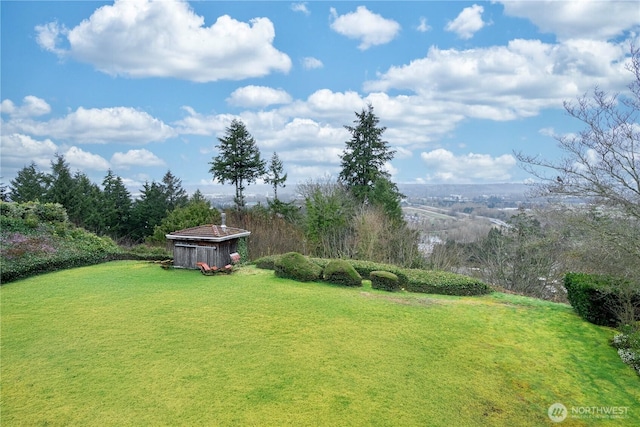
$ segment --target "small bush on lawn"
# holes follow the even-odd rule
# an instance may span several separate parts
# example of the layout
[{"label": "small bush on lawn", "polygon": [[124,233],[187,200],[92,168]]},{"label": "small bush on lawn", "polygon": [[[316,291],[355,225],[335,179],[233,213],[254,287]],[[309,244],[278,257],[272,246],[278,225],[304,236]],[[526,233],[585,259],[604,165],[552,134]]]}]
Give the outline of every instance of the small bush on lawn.
[{"label": "small bush on lawn", "polygon": [[623,362],[629,365],[640,375],[640,324],[637,326],[626,325],[620,328],[621,333],[616,335],[613,339],[612,344],[617,350]]},{"label": "small bush on lawn", "polygon": [[448,295],[464,296],[481,295],[491,293],[492,291],[491,287],[477,279],[467,276],[448,272],[413,269],[402,270],[407,274],[408,280],[407,284],[404,286],[407,291],[414,292]]},{"label": "small bush on lawn", "polygon": [[371,284],[373,289],[377,289],[382,290],[393,292],[394,291],[398,291],[401,289],[399,281],[398,276],[393,273],[386,271],[372,271],[370,274]]},{"label": "small bush on lawn", "polygon": [[396,275],[399,281],[399,284],[402,288],[406,283],[408,279],[406,272],[408,270],[394,265],[361,260],[350,260],[351,264],[358,273],[363,277],[370,277],[371,272],[376,271],[387,271]]},{"label": "small bush on lawn", "polygon": [[264,256],[253,261],[253,264],[260,269],[275,270],[275,264],[277,260],[282,256],[280,255],[271,255],[267,256]]},{"label": "small bush on lawn", "polygon": [[275,263],[275,273],[277,277],[287,278],[299,281],[317,281],[321,276],[322,272],[322,268],[316,264],[312,262],[306,257],[299,253],[295,252],[290,252],[278,258]]},{"label": "small bush on lawn", "polygon": [[[628,284],[620,279],[599,275],[595,275],[580,273],[569,273],[565,276],[564,285],[567,291],[567,297],[570,303],[578,315],[590,322],[598,325],[616,327],[619,321],[619,318],[614,310],[621,306],[620,297],[616,290],[626,287]],[[632,297],[635,307],[640,307],[640,292]],[[640,315],[636,311],[636,318]]]},{"label": "small bush on lawn", "polygon": [[359,273],[355,270],[349,262],[344,260],[331,260],[326,266],[323,271],[323,279],[328,282],[344,286],[355,287],[362,286],[362,278]]}]

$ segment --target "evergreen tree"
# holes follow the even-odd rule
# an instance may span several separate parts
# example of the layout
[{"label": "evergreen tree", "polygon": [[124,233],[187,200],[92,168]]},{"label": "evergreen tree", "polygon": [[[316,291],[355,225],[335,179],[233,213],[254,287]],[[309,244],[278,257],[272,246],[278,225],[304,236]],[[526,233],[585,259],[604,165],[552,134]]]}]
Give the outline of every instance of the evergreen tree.
[{"label": "evergreen tree", "polygon": [[211,209],[210,202],[203,200],[198,200],[194,201],[189,201],[185,206],[179,207],[169,213],[154,229],[153,235],[146,238],[147,243],[162,244],[166,242],[166,234],[174,231],[206,224],[219,223],[221,219],[220,212],[216,209]]},{"label": "evergreen tree", "polygon": [[3,182],[0,182],[0,200],[5,202],[9,201],[9,189],[7,185]]},{"label": "evergreen tree", "polygon": [[182,186],[182,181],[173,175],[169,169],[162,179],[162,182],[165,188],[168,210],[171,211],[178,207],[181,207],[186,205],[189,199],[187,193]]},{"label": "evergreen tree", "polygon": [[387,128],[378,126],[379,120],[373,111],[373,106],[369,104],[367,110],[363,109],[360,113],[355,113],[357,118],[354,122],[355,126],[344,126],[352,135],[351,139],[346,142],[346,147],[341,157],[341,165],[342,169],[339,175],[339,180],[346,185],[357,199],[362,202],[369,200],[375,184],[379,178],[390,179],[390,174],[384,170],[385,163],[393,159],[395,152],[389,148],[388,142],[382,140],[382,135]]},{"label": "evergreen tree", "polygon": [[190,196],[189,202],[202,202],[207,201],[203,194],[202,193],[199,189],[196,189],[196,190],[191,197]]},{"label": "evergreen tree", "polygon": [[139,199],[135,201],[132,211],[132,219],[131,223],[133,227],[130,233],[130,237],[135,241],[142,241],[147,236],[153,233],[155,226],[159,225],[168,213],[168,207],[165,190],[163,185],[154,181],[150,184],[145,182]]},{"label": "evergreen tree", "polygon": [[35,162],[31,162],[31,164],[18,171],[16,178],[10,181],[11,187],[9,194],[9,198],[14,202],[21,203],[38,200],[42,201],[45,199],[46,189],[46,176],[37,169]]},{"label": "evergreen tree", "polygon": [[226,130],[226,135],[219,139],[220,144],[216,146],[220,154],[213,159],[210,170],[214,178],[223,184],[229,182],[235,185],[235,196],[234,200],[238,209],[244,208],[245,204],[244,194],[245,184],[253,183],[265,173],[265,162],[261,159],[260,152],[254,139],[241,121],[234,119]]},{"label": "evergreen tree", "polygon": [[265,178],[265,183],[272,185],[274,190],[274,200],[278,200],[277,191],[278,187],[286,187],[285,183],[287,178],[287,174],[285,172],[283,175],[283,165],[276,152],[274,152],[271,158],[267,171]]},{"label": "evergreen tree", "polygon": [[371,203],[382,208],[386,215],[394,222],[398,224],[404,222],[401,204],[401,199],[405,196],[400,193],[395,183],[384,177],[378,177],[374,183],[370,196]]},{"label": "evergreen tree", "polygon": [[72,202],[74,188],[74,181],[68,164],[65,160],[63,155],[57,154],[55,156],[55,161],[51,161],[51,173],[48,178],[50,186],[46,194],[46,201],[63,205],[67,209],[71,206]]},{"label": "evergreen tree", "polygon": [[103,200],[102,205],[103,227],[103,233],[115,238],[124,237],[130,228],[131,212],[132,205],[131,196],[120,177],[115,175],[110,169],[102,182],[103,188]]},{"label": "evergreen tree", "polygon": [[73,185],[70,199],[66,207],[69,218],[76,226],[82,227],[90,231],[98,233],[101,231],[103,219],[101,206],[102,202],[102,192],[98,186],[90,181],[90,179],[84,173],[78,172],[73,176]]}]

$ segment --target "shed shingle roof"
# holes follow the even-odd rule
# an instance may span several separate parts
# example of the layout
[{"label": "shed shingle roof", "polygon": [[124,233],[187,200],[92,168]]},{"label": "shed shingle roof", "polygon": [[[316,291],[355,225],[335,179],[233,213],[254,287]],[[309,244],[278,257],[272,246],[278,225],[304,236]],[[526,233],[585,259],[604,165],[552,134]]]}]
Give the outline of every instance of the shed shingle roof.
[{"label": "shed shingle roof", "polygon": [[249,236],[250,232],[246,230],[242,229],[211,224],[208,224],[176,231],[166,235],[166,239],[175,240],[179,239],[190,240],[223,241],[241,237]]}]

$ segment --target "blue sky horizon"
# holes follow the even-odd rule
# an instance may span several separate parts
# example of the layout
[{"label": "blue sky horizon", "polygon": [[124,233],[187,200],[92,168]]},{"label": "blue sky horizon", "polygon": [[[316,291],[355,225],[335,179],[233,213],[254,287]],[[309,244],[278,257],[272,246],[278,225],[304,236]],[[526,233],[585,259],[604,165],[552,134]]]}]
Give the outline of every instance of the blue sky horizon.
[{"label": "blue sky horizon", "polygon": [[343,126],[353,124],[355,113],[370,104],[386,130],[383,137],[397,153],[386,167],[396,183],[454,184],[521,183],[532,179],[516,162],[514,151],[556,159],[559,155],[554,136],[580,132],[584,125],[566,114],[562,106],[595,88],[623,95],[633,76],[625,69],[631,45],[640,46],[640,8],[637,1],[359,1],[227,1],[120,0],[90,1],[0,2],[1,38],[0,87],[0,174],[7,185],[19,170],[33,161],[41,171],[48,172],[55,153],[63,154],[73,171],[82,171],[98,184],[110,168],[134,193],[146,181],[159,181],[168,169],[188,188],[210,193],[220,188],[209,171],[218,141],[233,118],[243,120],[266,161],[277,151],[288,176],[288,185],[339,175],[341,154],[350,135]]}]

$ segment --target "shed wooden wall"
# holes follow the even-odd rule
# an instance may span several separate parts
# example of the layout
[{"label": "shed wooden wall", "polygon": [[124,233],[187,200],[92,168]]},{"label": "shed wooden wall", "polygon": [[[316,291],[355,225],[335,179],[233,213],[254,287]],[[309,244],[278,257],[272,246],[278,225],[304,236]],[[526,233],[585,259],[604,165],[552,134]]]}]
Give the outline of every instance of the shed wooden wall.
[{"label": "shed wooden wall", "polygon": [[184,268],[198,268],[196,262],[205,262],[211,267],[215,266],[219,268],[231,263],[231,259],[230,254],[237,251],[238,238],[226,241],[217,243],[192,241],[184,241],[176,240],[173,244],[174,266]]}]

